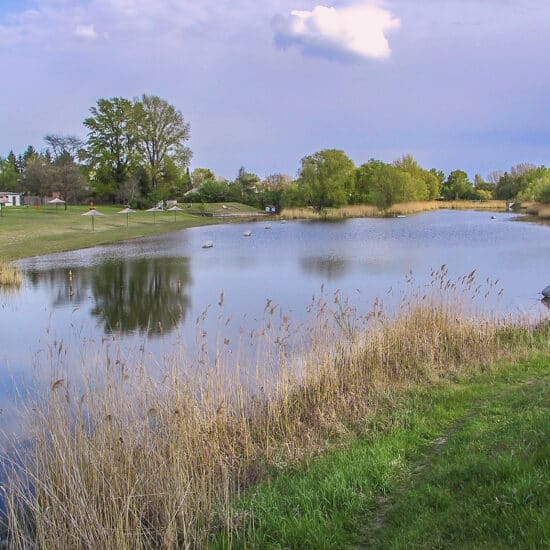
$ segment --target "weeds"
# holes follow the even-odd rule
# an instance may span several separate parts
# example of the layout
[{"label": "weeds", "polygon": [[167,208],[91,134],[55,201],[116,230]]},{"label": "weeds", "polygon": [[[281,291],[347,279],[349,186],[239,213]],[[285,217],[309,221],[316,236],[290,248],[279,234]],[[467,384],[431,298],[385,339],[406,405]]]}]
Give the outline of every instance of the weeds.
[{"label": "weeds", "polygon": [[317,211],[312,208],[286,208],[280,213],[280,218],[289,220],[298,219],[326,219],[333,220],[358,217],[394,217],[400,215],[409,215],[432,210],[443,209],[478,210],[506,210],[506,205],[505,201],[500,201],[492,200],[490,201],[421,201],[395,204],[386,209],[381,209],[375,206],[369,205],[353,205],[336,208],[327,208],[320,211]]},{"label": "weeds", "polygon": [[[268,301],[263,328],[232,346],[222,337],[213,353],[204,334],[196,359],[189,361],[182,355],[164,359],[162,367],[140,359],[131,361],[115,350],[104,363],[96,354],[97,362],[75,370],[84,380],[77,382],[70,364],[53,373],[50,386],[41,398],[27,401],[29,444],[4,456],[7,467],[6,501],[10,548],[159,548],[203,547],[215,532],[238,530],[246,518],[235,515],[231,502],[243,489],[285,468],[366,431],[370,414],[398,388],[454,376],[531,350],[535,346],[548,349],[549,325],[515,327],[513,323],[479,316],[469,311],[468,304],[483,291],[472,273],[456,282],[449,281],[445,267],[433,274],[433,285],[402,298],[398,313],[390,317],[379,300],[361,317],[340,294],[322,297],[311,304],[311,321],[297,327]],[[496,291],[496,284],[489,282],[490,292]]]},{"label": "weeds", "polygon": [[22,276],[20,271],[17,267],[13,265],[8,262],[0,260],[0,290],[5,291],[10,291],[19,289],[21,285],[22,281]]}]

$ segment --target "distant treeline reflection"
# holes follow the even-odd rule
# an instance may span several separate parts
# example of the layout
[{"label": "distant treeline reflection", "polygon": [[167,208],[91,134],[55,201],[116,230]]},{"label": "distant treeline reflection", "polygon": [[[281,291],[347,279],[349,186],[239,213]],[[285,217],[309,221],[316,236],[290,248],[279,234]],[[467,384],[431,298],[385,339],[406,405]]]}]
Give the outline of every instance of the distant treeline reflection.
[{"label": "distant treeline reflection", "polygon": [[45,271],[32,271],[27,273],[28,280],[35,286],[48,285],[52,294],[53,307],[58,307],[69,304],[81,305],[91,293],[95,304],[90,312],[93,316],[102,320],[105,332],[145,332],[152,337],[172,330],[184,320],[192,302],[186,290],[191,282],[189,258],[142,258],[109,261],[94,266],[86,267],[54,269]]}]

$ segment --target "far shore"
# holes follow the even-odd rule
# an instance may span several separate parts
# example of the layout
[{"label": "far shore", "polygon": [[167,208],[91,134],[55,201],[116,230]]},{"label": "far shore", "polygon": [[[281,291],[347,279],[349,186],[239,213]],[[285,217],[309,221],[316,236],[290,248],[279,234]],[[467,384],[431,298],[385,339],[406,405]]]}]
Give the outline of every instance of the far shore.
[{"label": "far shore", "polygon": [[[193,227],[253,219],[259,216],[266,217],[264,213],[252,207],[235,203],[201,205],[201,211],[183,204],[181,213],[138,211],[128,216],[119,213],[123,206],[97,206],[97,210],[106,215],[95,220],[92,228],[92,220],[81,216],[89,210],[89,206],[69,206],[66,210],[62,208],[46,207],[39,209],[20,207],[3,208],[0,224],[2,243],[0,250],[0,260],[11,261],[36,256],[85,248],[171,232]],[[443,209],[506,211],[506,201],[431,201],[396,204],[385,210],[369,205],[356,205],[337,208],[328,208],[319,212],[309,208],[290,208],[271,218],[284,220],[305,219],[341,219],[359,217],[387,217],[404,216],[432,210]]]}]

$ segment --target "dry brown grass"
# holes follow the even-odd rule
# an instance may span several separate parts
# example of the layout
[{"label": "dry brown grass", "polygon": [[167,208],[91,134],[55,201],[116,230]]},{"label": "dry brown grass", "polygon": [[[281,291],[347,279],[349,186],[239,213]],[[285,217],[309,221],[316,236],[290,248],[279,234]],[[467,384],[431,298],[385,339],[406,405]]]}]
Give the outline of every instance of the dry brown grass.
[{"label": "dry brown grass", "polygon": [[22,281],[22,276],[20,270],[15,266],[7,262],[0,260],[0,291],[7,291],[16,290],[20,288]]},{"label": "dry brown grass", "polygon": [[311,208],[294,208],[284,209],[280,214],[280,218],[289,220],[298,219],[338,219],[358,217],[379,217],[403,215],[411,215],[417,213],[440,209],[480,210],[506,211],[506,201],[490,200],[492,201],[422,201],[402,203],[395,204],[387,209],[381,209],[375,206],[369,205],[353,205],[336,208],[328,208],[319,212]]},{"label": "dry brown grass", "polygon": [[222,343],[213,357],[205,345],[194,362],[183,364],[183,357],[166,358],[162,366],[131,363],[118,354],[85,370],[85,383],[74,381],[71,367],[53,374],[50,386],[41,399],[27,402],[29,441],[19,453],[8,454],[7,498],[10,548],[84,548],[89,549],[182,548],[204,547],[214,530],[233,530],[243,519],[231,513],[230,500],[245,487],[266,477],[270,471],[290,465],[364,430],[372,410],[399,387],[453,376],[474,367],[483,367],[528,347],[531,332],[519,329],[512,331],[500,322],[471,314],[464,306],[482,291],[473,273],[456,283],[448,280],[445,268],[435,274],[431,289],[420,290],[402,301],[397,316],[388,315],[378,301],[365,316],[359,316],[339,294],[317,300],[310,324],[297,328],[284,316],[277,324],[277,308],[268,303],[264,329],[257,335],[255,352],[249,357],[239,353],[232,355]]}]

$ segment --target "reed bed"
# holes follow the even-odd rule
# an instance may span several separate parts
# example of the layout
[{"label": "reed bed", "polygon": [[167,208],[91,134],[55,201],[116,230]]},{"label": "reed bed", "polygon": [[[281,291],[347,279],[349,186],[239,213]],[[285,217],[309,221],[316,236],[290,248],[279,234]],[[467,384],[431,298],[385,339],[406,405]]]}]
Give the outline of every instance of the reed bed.
[{"label": "reed bed", "polygon": [[5,291],[15,290],[19,289],[22,283],[22,278],[21,271],[17,267],[10,263],[2,260],[0,260],[0,290]]},{"label": "reed bed", "polygon": [[522,202],[521,205],[522,209],[529,215],[536,216],[542,220],[546,220],[550,219],[550,205],[534,202]]},{"label": "reed bed", "polygon": [[310,322],[296,326],[274,305],[266,304],[264,327],[253,335],[254,347],[243,341],[234,352],[226,339],[221,338],[214,354],[204,344],[192,362],[176,354],[155,365],[138,359],[131,361],[116,350],[93,355],[102,359],[77,371],[81,380],[70,377],[75,365],[54,369],[49,387],[40,398],[28,398],[26,410],[28,440],[5,454],[7,520],[10,548],[93,548],[112,549],[205,547],[214,532],[238,530],[252,518],[234,512],[230,502],[244,489],[282,469],[368,431],[369,419],[375,408],[388,405],[398,388],[452,377],[528,351],[538,340],[548,347],[548,325],[534,327],[477,315],[468,306],[485,292],[497,292],[496,284],[478,285],[474,272],[452,283],[444,267],[434,275],[430,288],[420,288],[402,298],[397,314],[389,315],[380,301],[373,302],[371,310],[360,316],[339,292],[312,301]]},{"label": "reed bed", "polygon": [[279,216],[282,219],[290,220],[299,219],[341,219],[357,217],[390,217],[400,215],[411,215],[417,213],[441,209],[479,210],[506,211],[506,202],[494,200],[484,201],[460,201],[421,201],[402,203],[397,203],[386,209],[382,209],[372,205],[351,205],[338,208],[328,208],[321,211],[317,211],[312,208],[294,208],[284,209]]}]

